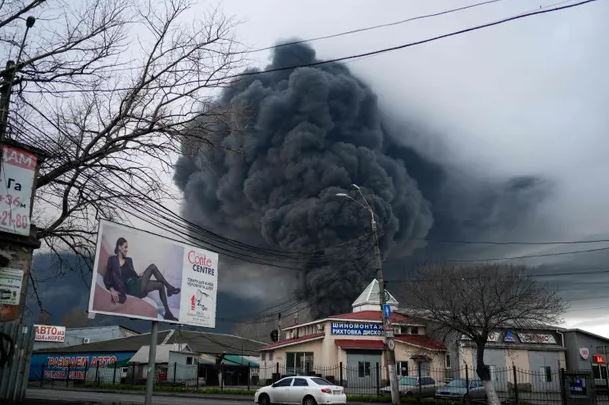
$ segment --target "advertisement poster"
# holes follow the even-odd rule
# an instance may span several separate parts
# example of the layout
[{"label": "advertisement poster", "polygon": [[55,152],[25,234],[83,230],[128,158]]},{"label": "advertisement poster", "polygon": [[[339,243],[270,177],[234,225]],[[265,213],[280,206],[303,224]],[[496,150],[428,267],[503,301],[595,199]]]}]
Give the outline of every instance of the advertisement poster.
[{"label": "advertisement poster", "polygon": [[0,170],[0,175],[2,179],[0,191],[0,231],[21,235],[28,236],[30,232],[30,221],[32,189],[37,165],[37,160],[36,156],[25,150],[6,145],[3,147],[2,166]]},{"label": "advertisement poster", "polygon": [[133,318],[154,320],[212,328],[215,327],[217,286],[218,278],[218,253],[172,241],[146,232],[107,221],[100,221],[97,246],[89,305],[89,312]]},{"label": "advertisement poster", "polygon": [[35,334],[35,341],[44,342],[58,342],[63,343],[65,340],[65,334],[66,330],[65,326],[40,325],[34,324]]}]

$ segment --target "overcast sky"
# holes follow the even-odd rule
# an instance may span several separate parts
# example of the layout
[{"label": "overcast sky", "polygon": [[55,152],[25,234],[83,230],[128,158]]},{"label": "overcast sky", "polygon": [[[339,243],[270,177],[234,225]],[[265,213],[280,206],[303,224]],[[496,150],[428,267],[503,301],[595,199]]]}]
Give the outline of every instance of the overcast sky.
[{"label": "overcast sky", "polygon": [[[509,235],[512,240],[574,240],[609,237],[609,219],[605,213],[609,198],[605,182],[609,173],[608,145],[609,61],[605,39],[609,37],[609,1],[600,1],[579,7],[528,18],[415,47],[348,62],[349,68],[369,85],[378,96],[383,113],[395,128],[412,121],[424,128],[427,135],[403,140],[405,144],[413,145],[433,160],[440,161],[463,175],[489,180],[532,174],[552,184],[551,196],[540,202],[536,211],[541,219]],[[288,2],[277,0],[223,0],[221,10],[239,22],[235,28],[236,38],[250,50],[271,45],[280,40],[310,38],[399,20],[471,4],[476,1],[331,1]],[[334,58],[390,47],[557,4],[569,4],[574,2],[504,0],[468,10],[351,35],[312,42],[319,59]],[[564,296],[570,301],[571,309],[566,315],[567,325],[580,327],[609,336],[609,317],[604,315],[609,308],[605,286],[609,284],[609,272],[571,277],[546,277],[539,280],[556,282]],[[518,262],[534,265],[548,265],[541,270],[550,273],[577,268],[602,270],[609,256],[600,252]],[[609,245],[604,244],[535,247],[535,253],[581,250]],[[251,65],[263,68],[268,62],[269,52],[249,54]],[[502,251],[504,255],[529,253],[533,250],[520,247]],[[195,15],[210,6],[209,2],[195,2]],[[476,257],[493,257],[480,248]]]}]

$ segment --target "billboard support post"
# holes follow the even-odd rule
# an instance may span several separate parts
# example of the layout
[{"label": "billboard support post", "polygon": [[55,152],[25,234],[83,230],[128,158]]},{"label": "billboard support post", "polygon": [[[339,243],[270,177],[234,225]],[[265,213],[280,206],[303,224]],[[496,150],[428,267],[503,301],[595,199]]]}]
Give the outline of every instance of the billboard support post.
[{"label": "billboard support post", "polygon": [[145,405],[152,405],[152,400],[153,386],[155,374],[155,369],[156,351],[158,331],[158,321],[152,321],[150,346],[149,347],[148,369],[146,385],[145,400]]}]

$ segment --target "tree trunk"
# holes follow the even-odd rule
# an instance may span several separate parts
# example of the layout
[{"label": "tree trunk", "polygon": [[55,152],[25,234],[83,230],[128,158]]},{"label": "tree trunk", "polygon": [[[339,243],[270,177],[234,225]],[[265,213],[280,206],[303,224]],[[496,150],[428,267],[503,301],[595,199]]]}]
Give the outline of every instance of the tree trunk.
[{"label": "tree trunk", "polygon": [[484,359],[483,359],[485,347],[485,342],[483,343],[477,343],[477,373],[482,381],[485,391],[489,405],[500,405],[500,402],[494,387],[491,380],[490,370],[488,366],[484,363]]}]

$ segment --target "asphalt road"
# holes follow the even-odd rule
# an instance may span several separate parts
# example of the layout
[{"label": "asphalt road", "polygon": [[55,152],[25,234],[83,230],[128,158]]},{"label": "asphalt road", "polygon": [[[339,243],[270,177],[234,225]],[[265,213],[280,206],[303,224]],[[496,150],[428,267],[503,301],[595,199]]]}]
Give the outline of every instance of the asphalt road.
[{"label": "asphalt road", "polygon": [[[113,393],[82,391],[76,391],[52,389],[36,388],[29,387],[26,394],[26,403],[47,404],[51,405],[68,404],[110,404],[117,405],[144,404],[144,393],[139,394],[129,393]],[[209,398],[177,396],[155,395],[153,398],[153,405],[210,405],[214,404],[231,405],[240,405],[253,404],[253,394],[250,401],[224,399],[220,398]]]}]

